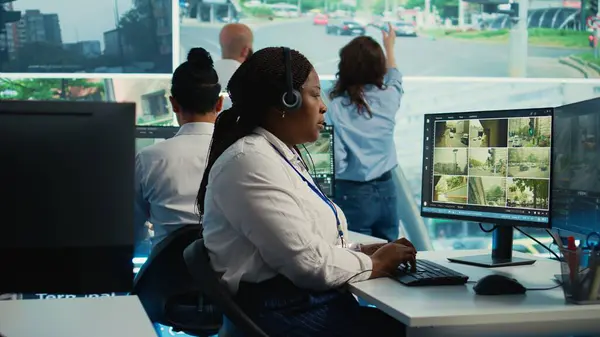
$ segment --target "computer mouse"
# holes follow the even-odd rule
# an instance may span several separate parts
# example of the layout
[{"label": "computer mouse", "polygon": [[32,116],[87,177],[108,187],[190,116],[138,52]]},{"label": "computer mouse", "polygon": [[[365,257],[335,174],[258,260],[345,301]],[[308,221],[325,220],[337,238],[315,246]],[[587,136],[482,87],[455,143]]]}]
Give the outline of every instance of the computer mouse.
[{"label": "computer mouse", "polygon": [[477,295],[506,295],[523,294],[526,292],[526,288],[520,283],[515,279],[502,275],[497,274],[493,274],[484,277],[477,282],[473,289]]}]

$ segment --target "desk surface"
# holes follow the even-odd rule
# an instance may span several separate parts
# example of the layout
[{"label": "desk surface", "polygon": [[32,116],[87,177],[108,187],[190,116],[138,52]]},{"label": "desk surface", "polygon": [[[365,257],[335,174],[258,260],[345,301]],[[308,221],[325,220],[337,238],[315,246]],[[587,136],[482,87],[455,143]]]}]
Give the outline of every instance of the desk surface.
[{"label": "desk surface", "polygon": [[[465,251],[419,252],[418,258],[434,261],[469,276],[469,284],[461,286],[407,287],[394,280],[387,278],[375,279],[352,284],[350,291],[410,327],[457,326],[557,322],[571,322],[579,320],[597,320],[600,315],[600,305],[566,305],[561,287],[551,290],[529,291],[524,295],[500,296],[477,296],[473,290],[473,283],[485,276],[494,273],[498,273],[511,275],[528,288],[546,288],[554,286],[553,275],[560,273],[559,262],[540,258],[534,265],[488,269],[447,262],[446,258],[490,253],[488,251]],[[514,252],[515,256],[532,257],[525,254]]]},{"label": "desk surface", "polygon": [[114,297],[54,299],[46,300],[16,300],[0,301],[0,333],[8,337],[31,337],[35,336],[52,337],[155,337],[156,333],[137,296],[116,296]]}]

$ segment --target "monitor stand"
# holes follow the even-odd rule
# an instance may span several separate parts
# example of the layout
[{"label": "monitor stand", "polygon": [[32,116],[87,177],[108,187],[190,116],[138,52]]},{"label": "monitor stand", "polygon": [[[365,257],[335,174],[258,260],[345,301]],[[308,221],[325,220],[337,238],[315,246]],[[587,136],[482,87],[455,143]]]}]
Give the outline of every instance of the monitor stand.
[{"label": "monitor stand", "polygon": [[493,233],[493,239],[491,255],[481,255],[467,256],[455,258],[448,258],[449,261],[456,263],[488,268],[527,265],[535,264],[535,259],[527,259],[512,256],[513,238],[513,232],[514,230],[512,226],[497,226]]}]

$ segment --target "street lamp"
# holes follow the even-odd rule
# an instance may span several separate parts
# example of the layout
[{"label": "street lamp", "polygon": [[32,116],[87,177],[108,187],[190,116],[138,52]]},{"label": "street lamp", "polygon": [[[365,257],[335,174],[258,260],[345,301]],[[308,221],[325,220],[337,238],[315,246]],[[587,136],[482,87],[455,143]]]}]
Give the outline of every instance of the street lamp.
[{"label": "street lamp", "polygon": [[457,155],[458,149],[454,149],[453,151],[454,155],[455,170],[455,174],[460,174],[459,167],[457,161]]}]

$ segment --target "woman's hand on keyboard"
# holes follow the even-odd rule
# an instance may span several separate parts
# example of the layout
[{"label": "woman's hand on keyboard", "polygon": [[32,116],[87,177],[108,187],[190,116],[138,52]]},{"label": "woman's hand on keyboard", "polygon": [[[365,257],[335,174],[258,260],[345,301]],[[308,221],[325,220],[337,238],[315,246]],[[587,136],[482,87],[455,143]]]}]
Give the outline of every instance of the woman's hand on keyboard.
[{"label": "woman's hand on keyboard", "polygon": [[386,244],[379,248],[371,257],[373,264],[373,270],[371,274],[371,278],[375,278],[393,275],[400,264],[408,263],[415,267],[416,251],[414,247],[412,247],[394,242]]}]

